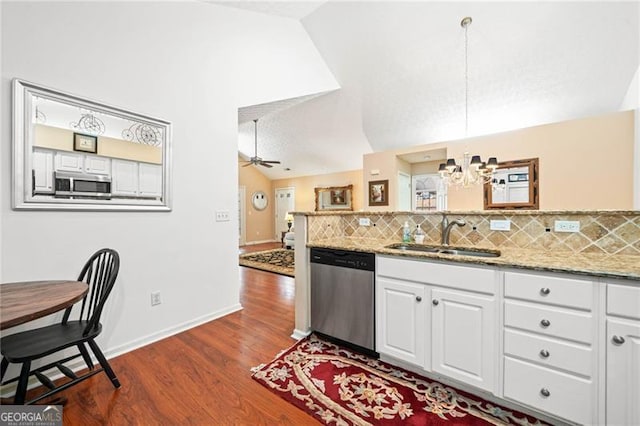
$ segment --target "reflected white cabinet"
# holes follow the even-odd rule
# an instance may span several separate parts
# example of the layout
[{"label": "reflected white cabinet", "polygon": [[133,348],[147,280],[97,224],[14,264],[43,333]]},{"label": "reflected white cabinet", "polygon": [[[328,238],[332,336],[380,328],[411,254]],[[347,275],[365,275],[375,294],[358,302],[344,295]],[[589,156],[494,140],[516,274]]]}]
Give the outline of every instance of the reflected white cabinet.
[{"label": "reflected white cabinet", "polygon": [[112,195],[123,196],[138,196],[138,163],[136,162],[124,160],[120,160],[112,159]]},{"label": "reflected white cabinet", "polygon": [[425,296],[427,291],[425,285],[380,278],[377,281],[376,303],[377,307],[377,351],[419,366],[424,367],[425,354],[426,310],[424,306],[428,301]]},{"label": "reflected white cabinet", "polygon": [[139,163],[139,186],[138,190],[140,196],[153,197],[160,197],[162,194],[162,169],[160,165],[144,163]]},{"label": "reflected white cabinet", "polygon": [[84,161],[84,171],[90,174],[111,175],[111,159],[106,157],[95,156],[87,155]]},{"label": "reflected white cabinet", "polygon": [[34,149],[33,156],[33,189],[34,193],[52,193],[54,190],[54,156],[53,151]]},{"label": "reflected white cabinet", "polygon": [[162,193],[162,169],[160,165],[123,160],[112,159],[112,195],[117,196],[148,197],[161,197]]},{"label": "reflected white cabinet", "polygon": [[489,296],[477,295],[465,292],[434,288],[431,295],[432,315],[432,342],[431,347],[432,371],[445,375],[486,390],[492,391],[494,387],[494,376],[496,355],[495,346],[497,327],[495,309],[495,297]]},{"label": "reflected white cabinet", "polygon": [[57,151],[55,154],[55,170],[60,171],[77,172],[82,173],[84,170],[84,163],[85,155],[62,151]]}]

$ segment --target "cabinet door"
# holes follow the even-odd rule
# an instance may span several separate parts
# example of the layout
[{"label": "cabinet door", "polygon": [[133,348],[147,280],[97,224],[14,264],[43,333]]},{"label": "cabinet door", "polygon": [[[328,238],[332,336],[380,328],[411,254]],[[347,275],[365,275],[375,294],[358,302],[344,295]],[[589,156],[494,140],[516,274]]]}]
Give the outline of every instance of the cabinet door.
[{"label": "cabinet door", "polygon": [[88,173],[106,175],[111,175],[111,160],[108,158],[95,156],[91,156],[87,155],[85,158],[85,171]]},{"label": "cabinet door", "polygon": [[112,195],[131,196],[138,196],[138,163],[136,162],[121,160],[112,160]]},{"label": "cabinet door", "polygon": [[432,370],[485,390],[493,391],[494,383],[495,361],[498,355],[495,345],[495,337],[497,328],[495,310],[496,303],[493,297],[476,295],[440,289],[432,289],[432,342],[431,346]]},{"label": "cabinet door", "polygon": [[139,195],[143,196],[160,197],[162,194],[162,169],[160,165],[143,163],[139,163]]},{"label": "cabinet door", "polygon": [[640,322],[611,319],[607,319],[607,357],[606,380],[606,416],[608,425],[640,425]]},{"label": "cabinet door", "polygon": [[376,299],[377,320],[376,329],[376,347],[378,352],[423,367],[425,358],[426,322],[426,297],[427,291],[424,285],[378,278],[376,285],[377,290]]},{"label": "cabinet door", "polygon": [[59,171],[84,172],[84,155],[60,151],[55,153],[55,170]]},{"label": "cabinet door", "polygon": [[40,150],[34,150],[33,155],[33,180],[34,178],[33,187],[34,193],[50,193],[54,192],[53,179],[54,159],[52,151]]}]

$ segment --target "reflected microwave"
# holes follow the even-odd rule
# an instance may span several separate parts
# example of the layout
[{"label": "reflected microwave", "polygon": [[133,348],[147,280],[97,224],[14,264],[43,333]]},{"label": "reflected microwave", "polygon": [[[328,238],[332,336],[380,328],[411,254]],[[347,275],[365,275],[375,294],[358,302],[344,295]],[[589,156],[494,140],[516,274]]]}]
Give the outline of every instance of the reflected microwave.
[{"label": "reflected microwave", "polygon": [[111,199],[111,178],[106,176],[67,172],[55,172],[55,197],[60,198],[82,198],[107,199]]}]

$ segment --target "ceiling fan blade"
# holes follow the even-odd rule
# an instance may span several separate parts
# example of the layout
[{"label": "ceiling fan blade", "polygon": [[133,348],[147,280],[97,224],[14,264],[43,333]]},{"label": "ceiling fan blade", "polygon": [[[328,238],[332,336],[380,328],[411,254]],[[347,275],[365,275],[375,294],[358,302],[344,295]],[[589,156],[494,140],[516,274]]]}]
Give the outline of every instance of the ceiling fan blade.
[{"label": "ceiling fan blade", "polygon": [[272,160],[262,160],[262,163],[279,164],[280,164],[280,161]]},{"label": "ceiling fan blade", "polygon": [[272,165],[267,163],[263,161],[259,163],[260,165],[264,167],[270,168],[274,167]]},{"label": "ceiling fan blade", "polygon": [[248,163],[241,166],[243,167],[247,167],[252,165],[254,163],[250,162],[246,162]]}]

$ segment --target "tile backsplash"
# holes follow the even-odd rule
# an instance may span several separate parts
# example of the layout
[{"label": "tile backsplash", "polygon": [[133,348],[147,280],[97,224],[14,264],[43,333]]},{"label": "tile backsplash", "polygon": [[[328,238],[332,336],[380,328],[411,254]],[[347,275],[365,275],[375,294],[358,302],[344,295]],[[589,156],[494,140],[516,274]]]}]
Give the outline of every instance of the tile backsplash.
[{"label": "tile backsplash", "polygon": [[[515,211],[495,212],[451,212],[446,214],[449,220],[462,219],[467,223],[464,227],[453,226],[450,236],[450,244],[488,248],[511,247],[581,253],[595,253],[640,255],[640,211],[569,211],[565,212]],[[362,212],[324,215],[308,214],[309,242],[341,237],[351,237],[370,238],[392,242],[399,242],[402,237],[402,227],[406,220],[414,231],[419,223],[426,234],[425,244],[440,244],[442,213],[429,213],[419,214],[408,212],[396,212],[382,213]],[[581,229],[577,232],[555,232],[555,224],[557,220],[579,222]],[[495,231],[490,229],[490,220],[510,220],[510,231]],[[358,220],[362,217],[370,218],[370,226],[361,226]]]}]

